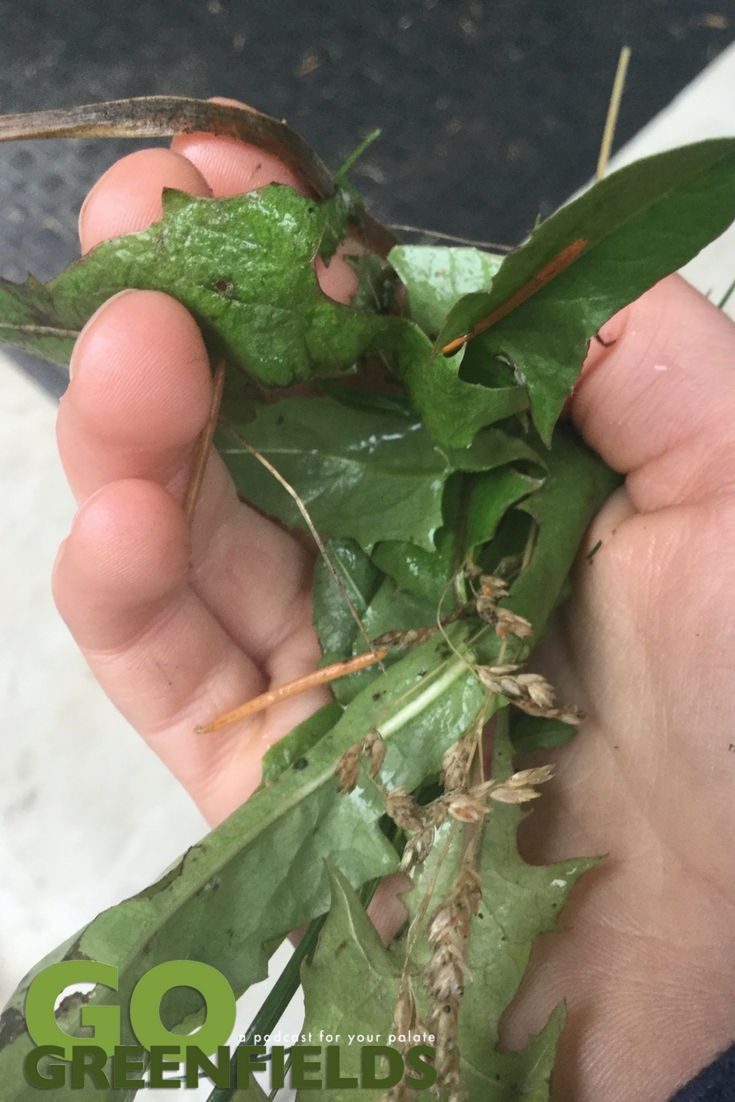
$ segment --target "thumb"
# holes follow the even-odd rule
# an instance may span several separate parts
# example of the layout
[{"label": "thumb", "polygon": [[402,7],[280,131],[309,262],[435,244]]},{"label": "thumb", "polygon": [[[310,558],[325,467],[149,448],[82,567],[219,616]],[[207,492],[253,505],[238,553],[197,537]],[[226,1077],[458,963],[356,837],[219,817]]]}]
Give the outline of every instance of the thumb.
[{"label": "thumb", "polygon": [[676,274],[664,280],[612,318],[601,334],[607,346],[594,341],[570,404],[571,417],[587,442],[615,469],[627,475],[627,491],[637,512],[647,512],[674,504],[692,504],[731,488],[735,454],[735,323]]}]

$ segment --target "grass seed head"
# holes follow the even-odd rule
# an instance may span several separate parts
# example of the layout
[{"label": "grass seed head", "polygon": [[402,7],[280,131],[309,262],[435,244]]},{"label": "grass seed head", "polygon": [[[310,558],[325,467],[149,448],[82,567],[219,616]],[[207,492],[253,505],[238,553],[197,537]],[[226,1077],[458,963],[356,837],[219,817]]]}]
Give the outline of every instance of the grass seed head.
[{"label": "grass seed head", "polygon": [[450,746],[443,756],[441,782],[447,792],[452,792],[466,785],[470,767],[477,744],[477,732],[473,729],[456,742]]},{"label": "grass seed head", "polygon": [[555,767],[552,763],[541,766],[527,769],[516,772],[504,783],[508,786],[515,787],[521,787],[527,785],[535,785],[547,782],[555,775]]},{"label": "grass seed head", "polygon": [[372,727],[364,737],[361,744],[362,752],[369,756],[371,761],[369,772],[371,778],[375,778],[383,764],[385,758],[387,747],[382,737],[377,729]]},{"label": "grass seed head", "polygon": [[496,611],[495,624],[496,632],[499,637],[504,640],[512,635],[518,638],[524,638],[533,634],[533,628],[531,624],[528,620],[506,608],[501,608]]},{"label": "grass seed head", "polygon": [[402,829],[412,832],[421,832],[424,826],[421,809],[413,797],[408,794],[404,787],[400,786],[385,795],[384,800],[386,811],[390,818]]},{"label": "grass seed head", "polygon": [[436,1005],[430,1024],[430,1028],[436,1039],[434,1065],[437,1072],[436,1090],[440,1091],[448,1091],[451,1102],[467,1102],[468,1095],[460,1069],[459,1058],[459,1050],[457,1045],[459,1000]]},{"label": "grass seed head", "polygon": [[526,693],[539,708],[550,709],[555,706],[556,696],[553,686],[540,675],[533,673],[517,674],[515,679],[522,692]]},{"label": "grass seed head", "polygon": [[480,585],[482,594],[487,597],[497,600],[508,596],[507,581],[498,575],[484,574],[480,574]]},{"label": "grass seed head", "polygon": [[339,760],[335,768],[335,773],[339,776],[338,789],[340,794],[352,793],[358,782],[361,753],[361,742],[349,747]]},{"label": "grass seed head", "polygon": [[515,788],[510,788],[502,784],[490,794],[491,799],[497,802],[509,804],[520,804],[538,798],[541,794],[534,789],[529,787]]},{"label": "grass seed head", "polygon": [[563,722],[573,726],[579,726],[586,716],[583,710],[573,705],[565,705],[558,709],[556,718]]},{"label": "grass seed head", "polygon": [[445,939],[446,933],[456,924],[458,916],[458,906],[453,902],[449,900],[437,907],[429,919],[427,936],[430,945],[435,946],[441,945]]},{"label": "grass seed head", "polygon": [[397,1036],[408,1033],[415,1026],[417,1019],[415,998],[409,978],[401,986],[396,1003],[390,1032]]},{"label": "grass seed head", "polygon": [[463,822],[479,822],[483,820],[488,811],[486,797],[474,795],[470,793],[458,793],[449,798],[448,811],[453,818]]},{"label": "grass seed head", "polygon": [[478,615],[483,622],[492,625],[496,624],[498,611],[494,598],[481,594],[476,598],[476,610]]},{"label": "grass seed head", "polygon": [[445,1002],[449,1000],[460,1000],[464,992],[465,974],[465,966],[462,954],[448,944],[437,950],[426,969],[425,982],[428,991],[435,1002]]},{"label": "grass seed head", "polygon": [[448,807],[447,796],[443,795],[424,807],[423,809],[425,820],[427,826],[438,827],[446,820],[448,813]]},{"label": "grass seed head", "polygon": [[400,864],[400,871],[407,872],[425,860],[434,845],[435,831],[432,825],[413,835],[406,845]]},{"label": "grass seed head", "polygon": [[475,913],[482,895],[481,879],[479,873],[472,867],[465,865],[458,875],[453,888],[453,894],[470,904],[470,909]]}]

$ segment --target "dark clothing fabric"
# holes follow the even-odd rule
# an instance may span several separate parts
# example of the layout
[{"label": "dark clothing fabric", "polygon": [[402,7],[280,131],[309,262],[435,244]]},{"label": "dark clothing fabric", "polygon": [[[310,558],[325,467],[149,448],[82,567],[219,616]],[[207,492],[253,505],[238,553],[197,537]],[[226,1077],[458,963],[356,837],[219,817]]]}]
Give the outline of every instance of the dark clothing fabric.
[{"label": "dark clothing fabric", "polygon": [[735,1044],[723,1053],[708,1067],[703,1070],[688,1084],[682,1088],[671,1098],[670,1102],[735,1102]]}]

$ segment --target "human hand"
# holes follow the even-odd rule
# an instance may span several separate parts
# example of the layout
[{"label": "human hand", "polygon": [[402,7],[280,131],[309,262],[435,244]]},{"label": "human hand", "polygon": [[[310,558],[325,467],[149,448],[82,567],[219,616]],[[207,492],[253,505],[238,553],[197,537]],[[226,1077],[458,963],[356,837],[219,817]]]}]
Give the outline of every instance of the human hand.
[{"label": "human hand", "polygon": [[[575,592],[544,652],[548,671],[566,700],[586,704],[591,716],[577,739],[558,753],[560,776],[527,824],[526,850],[537,860],[609,851],[610,859],[577,888],[564,915],[573,933],[540,939],[523,992],[508,1017],[507,1038],[520,1043],[564,994],[571,1008],[554,1087],[558,1100],[622,1102],[663,1099],[729,1040],[734,1006],[731,826],[727,717],[732,664],[727,478],[735,337],[730,323],[680,280],[667,280],[604,329],[612,349],[595,348],[570,408],[589,442],[629,478],[628,489],[606,505],[589,534],[588,546],[604,542],[591,564],[581,559]],[[257,784],[262,751],[326,699],[318,689],[217,735],[195,736],[194,726],[268,687],[314,669],[320,653],[310,623],[311,556],[284,531],[238,501],[219,457],[212,456],[190,534],[181,510],[195,442],[208,412],[211,381],[199,331],[183,308],[162,294],[129,291],[106,304],[88,324],[75,351],[73,380],[60,409],[59,448],[80,509],[56,567],[55,592],[60,609],[106,691],[178,777],[214,825],[238,806]],[[80,217],[83,249],[107,237],[142,228],[159,216],[162,185],[202,195],[235,193],[274,180],[299,185],[289,170],[260,152],[227,139],[193,136],[174,139],[173,150],[134,154],[118,163],[94,189]],[[336,259],[327,272],[330,294],[346,302],[354,286],[352,270]]]},{"label": "human hand", "polygon": [[[311,620],[313,554],[281,527],[239,501],[228,472],[216,452],[211,453],[190,529],[182,512],[199,436],[210,411],[212,383],[208,358],[199,329],[184,307],[159,292],[126,291],[106,302],[88,322],[74,349],[69,387],[60,404],[57,433],[62,464],[79,505],[70,535],[61,546],[54,570],[54,596],[59,609],[104,691],[184,786],[210,824],[216,826],[247,799],[260,782],[262,756],[269,747],[329,699],[328,689],[313,689],[220,732],[201,736],[193,729],[262,692],[315,670],[321,653]],[[80,240],[83,254],[103,240],[142,229],[161,217],[161,189],[171,186],[198,196],[226,197],[276,182],[308,194],[308,187],[276,157],[232,139],[200,134],[175,137],[170,148],[137,152],[116,163],[94,186],[80,213]],[[384,938],[391,936],[406,914],[395,890],[407,887],[403,875],[383,880],[367,911]],[[349,302],[358,280],[339,248],[328,269],[317,258],[316,267],[322,289],[336,301]]]},{"label": "human hand", "polygon": [[[311,623],[310,596],[313,556],[280,527],[241,503],[219,456],[212,454],[190,533],[181,510],[197,440],[208,414],[211,394],[210,368],[200,332],[183,307],[162,293],[130,291],[107,302],[88,323],[74,351],[71,383],[59,409],[58,438],[63,465],[80,508],[55,567],[55,601],[103,688],[183,784],[213,826],[241,804],[259,783],[261,757],[267,748],[328,698],[326,690],[314,690],[218,734],[196,735],[193,728],[268,688],[314,670],[321,655]],[[173,187],[201,196],[229,196],[275,181],[308,191],[289,168],[258,149],[227,138],[196,135],[174,138],[171,150],[154,149],[132,154],[112,167],[91,191],[79,218],[83,253],[104,239],[141,229],[160,218],[162,187]],[[323,290],[346,303],[356,288],[355,271],[337,256],[327,270],[318,262]]]},{"label": "human hand", "polygon": [[[589,715],[577,738],[561,750],[543,755],[558,761],[558,773],[522,829],[525,855],[536,863],[584,854],[610,854],[575,890],[564,913],[565,936],[547,935],[537,941],[523,988],[506,1020],[506,1041],[515,1047],[540,1028],[549,1009],[566,996],[570,1019],[561,1039],[552,1097],[557,1102],[663,1102],[735,1038],[735,739],[731,718],[735,695],[735,494],[735,325],[677,275],[662,282],[603,327],[609,349],[594,343],[571,404],[571,416],[589,444],[628,478],[591,525],[576,570],[573,596],[562,609],[555,632],[542,647],[538,663],[565,699],[582,705]],[[590,561],[584,556],[600,539],[603,545]]]}]

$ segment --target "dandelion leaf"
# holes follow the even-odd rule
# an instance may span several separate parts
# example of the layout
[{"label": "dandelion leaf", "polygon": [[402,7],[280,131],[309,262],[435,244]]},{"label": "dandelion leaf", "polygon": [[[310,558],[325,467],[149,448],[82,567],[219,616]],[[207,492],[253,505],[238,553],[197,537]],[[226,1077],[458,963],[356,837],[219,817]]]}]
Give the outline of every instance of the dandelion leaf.
[{"label": "dandelion leaf", "polygon": [[[556,1042],[564,1023],[563,1005],[556,1008],[543,1030],[520,1052],[497,1052],[501,1016],[518,989],[535,939],[541,933],[560,930],[557,919],[572,887],[583,874],[600,862],[598,857],[582,858],[539,867],[526,864],[517,851],[516,833],[524,813],[517,805],[493,805],[486,822],[478,868],[482,880],[483,896],[477,916],[473,920],[468,952],[468,968],[473,981],[466,986],[460,1018],[459,1041],[463,1071],[471,1098],[481,1098],[486,1102],[546,1102]],[[512,773],[512,752],[503,711],[496,726],[492,774],[502,780]]]},{"label": "dandelion leaf", "polygon": [[402,962],[400,955],[386,950],[353,889],[344,876],[335,869],[330,869],[331,905],[312,963],[302,966],[305,1013],[303,1032],[319,1039],[321,1030],[340,1037],[333,1042],[339,1049],[339,1073],[342,1078],[353,1078],[353,1084],[341,1087],[322,1069],[322,1087],[298,1092],[296,1102],[372,1102],[380,1098],[384,1088],[359,1089],[361,1078],[361,1045],[357,1040],[358,1035],[363,1038],[363,1044],[386,1045],[397,995]]},{"label": "dandelion leaf", "polygon": [[30,278],[24,285],[0,280],[0,333],[5,332],[7,341],[58,361],[68,360],[74,338],[38,333],[38,326],[77,332],[103,302],[124,288],[164,291],[181,301],[197,320],[214,355],[223,355],[265,386],[286,386],[314,375],[348,371],[371,339],[371,318],[332,301],[320,291],[313,263],[326,232],[335,237],[334,207],[307,199],[285,186],[274,185],[227,199],[200,199],[169,188],[163,192],[163,218],[146,230],[103,242],[46,285]]},{"label": "dandelion leaf", "polygon": [[406,289],[408,316],[428,335],[433,338],[438,334],[449,312],[459,299],[469,293],[489,290],[493,279],[503,261],[503,257],[474,248],[409,245],[403,245],[392,248],[388,260],[400,277]]},{"label": "dandelion leaf", "polygon": [[[534,645],[546,632],[550,617],[565,589],[580,541],[591,520],[620,480],[620,476],[613,471],[587,446],[571,426],[563,422],[555,430],[551,450],[546,450],[538,439],[535,443],[546,465],[546,474],[540,486],[508,509],[497,524],[492,539],[479,551],[478,560],[489,573],[507,572],[511,581],[509,598],[500,602],[531,621]],[[492,662],[498,657],[499,640],[490,634],[480,643],[480,651],[483,661]]]},{"label": "dandelion leaf", "polygon": [[[556,1007],[542,1031],[520,1052],[498,1052],[501,1017],[519,988],[535,938],[541,933],[560,929],[556,919],[577,879],[598,863],[598,858],[583,858],[541,867],[527,865],[517,851],[516,833],[526,813],[517,806],[490,802],[477,867],[481,877],[483,895],[477,915],[472,919],[467,955],[467,977],[460,1009],[458,1042],[461,1068],[471,1100],[481,1099],[485,1102],[546,1102],[557,1040],[566,1019],[563,1004]],[[444,823],[428,858],[413,874],[414,888],[403,896],[413,923],[422,908],[425,891],[433,888],[426,915],[449,896],[464,852],[464,839],[459,824]],[[507,733],[508,707],[497,712],[493,758],[493,776],[501,780],[512,774],[512,749]],[[419,937],[410,957],[419,1014],[427,1017],[430,1003],[420,979],[433,953],[424,936]]]},{"label": "dandelion leaf", "polygon": [[269,785],[287,769],[292,768],[298,771],[307,767],[308,761],[307,754],[336,724],[344,710],[337,702],[333,701],[323,706],[267,750],[262,759],[262,784]]}]

